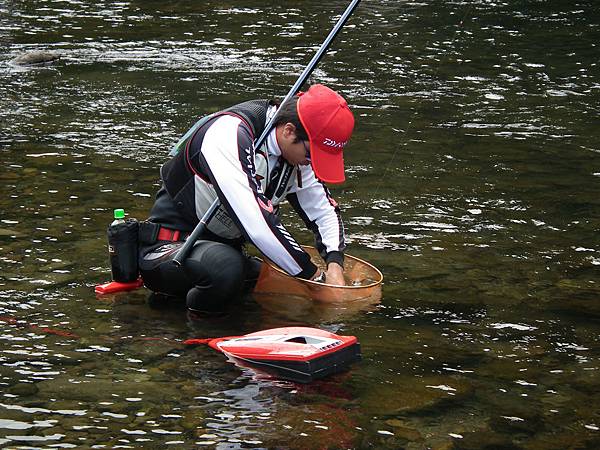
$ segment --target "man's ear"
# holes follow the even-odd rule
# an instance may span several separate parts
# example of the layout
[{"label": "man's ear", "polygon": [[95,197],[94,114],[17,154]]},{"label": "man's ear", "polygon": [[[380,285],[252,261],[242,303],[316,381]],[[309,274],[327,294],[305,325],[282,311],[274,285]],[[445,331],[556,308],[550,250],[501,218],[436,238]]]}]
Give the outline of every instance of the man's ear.
[{"label": "man's ear", "polygon": [[289,138],[290,138],[292,134],[293,134],[295,138],[296,133],[296,129],[295,125],[290,122],[288,122],[284,125],[283,129],[283,133],[284,137]]}]

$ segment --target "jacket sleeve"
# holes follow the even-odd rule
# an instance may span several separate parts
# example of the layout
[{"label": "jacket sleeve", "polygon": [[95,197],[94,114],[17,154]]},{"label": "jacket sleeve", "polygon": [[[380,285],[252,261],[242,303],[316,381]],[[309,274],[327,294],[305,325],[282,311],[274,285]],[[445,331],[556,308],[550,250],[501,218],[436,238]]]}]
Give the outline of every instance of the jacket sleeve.
[{"label": "jacket sleeve", "polygon": [[300,246],[282,224],[271,203],[264,195],[255,175],[253,139],[247,126],[237,116],[225,115],[214,122],[207,131],[202,142],[200,164],[212,183],[221,201],[232,219],[248,240],[254,244],[260,252],[292,276],[309,279],[316,273],[317,267],[311,262],[310,257]]},{"label": "jacket sleeve", "polygon": [[345,245],[345,239],[344,228],[339,207],[331,195],[327,187],[316,178],[311,166],[298,166],[301,176],[301,181],[296,188],[292,189],[288,195],[287,199],[303,220],[306,225],[315,235],[316,247],[326,263],[335,262],[343,266]]}]

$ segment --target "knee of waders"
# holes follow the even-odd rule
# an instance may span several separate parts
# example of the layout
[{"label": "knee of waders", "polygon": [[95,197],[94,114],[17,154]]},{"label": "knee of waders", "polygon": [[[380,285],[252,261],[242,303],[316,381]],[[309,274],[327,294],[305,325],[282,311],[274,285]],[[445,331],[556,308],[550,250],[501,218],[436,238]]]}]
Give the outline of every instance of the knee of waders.
[{"label": "knee of waders", "polygon": [[189,310],[196,312],[214,314],[222,313],[226,311],[228,301],[215,293],[212,286],[205,287],[203,286],[196,286],[189,290],[186,296],[186,305]]},{"label": "knee of waders", "polygon": [[189,290],[186,299],[188,308],[200,311],[206,311],[215,310],[219,305],[223,311],[229,302],[237,299],[242,291],[245,268],[244,257],[240,252],[225,244],[208,241],[201,241],[194,248],[184,265],[187,275],[193,282],[195,287]]}]

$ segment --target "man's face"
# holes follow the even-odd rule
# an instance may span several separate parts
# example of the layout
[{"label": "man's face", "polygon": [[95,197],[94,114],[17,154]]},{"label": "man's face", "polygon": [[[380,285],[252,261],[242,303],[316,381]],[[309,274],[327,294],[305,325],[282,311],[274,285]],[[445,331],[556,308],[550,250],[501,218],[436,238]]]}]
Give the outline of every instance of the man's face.
[{"label": "man's face", "polygon": [[304,141],[299,139],[296,133],[296,127],[291,123],[286,123],[285,125],[281,125],[278,127],[277,140],[282,153],[283,158],[289,163],[293,165],[306,165],[310,164],[310,145],[308,141]]}]

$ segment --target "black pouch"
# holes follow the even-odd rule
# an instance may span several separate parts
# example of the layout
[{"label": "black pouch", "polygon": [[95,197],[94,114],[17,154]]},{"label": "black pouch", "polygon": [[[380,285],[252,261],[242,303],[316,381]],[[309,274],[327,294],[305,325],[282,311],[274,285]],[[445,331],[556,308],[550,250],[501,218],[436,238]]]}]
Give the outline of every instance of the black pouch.
[{"label": "black pouch", "polygon": [[143,221],[139,223],[138,237],[140,245],[151,245],[156,243],[160,229],[160,225],[158,224],[147,221]]},{"label": "black pouch", "polygon": [[111,224],[107,230],[112,277],[113,281],[124,283],[132,282],[137,280],[139,271],[138,266],[138,236],[139,224],[137,220],[133,219],[127,219],[126,221],[116,224]]}]

